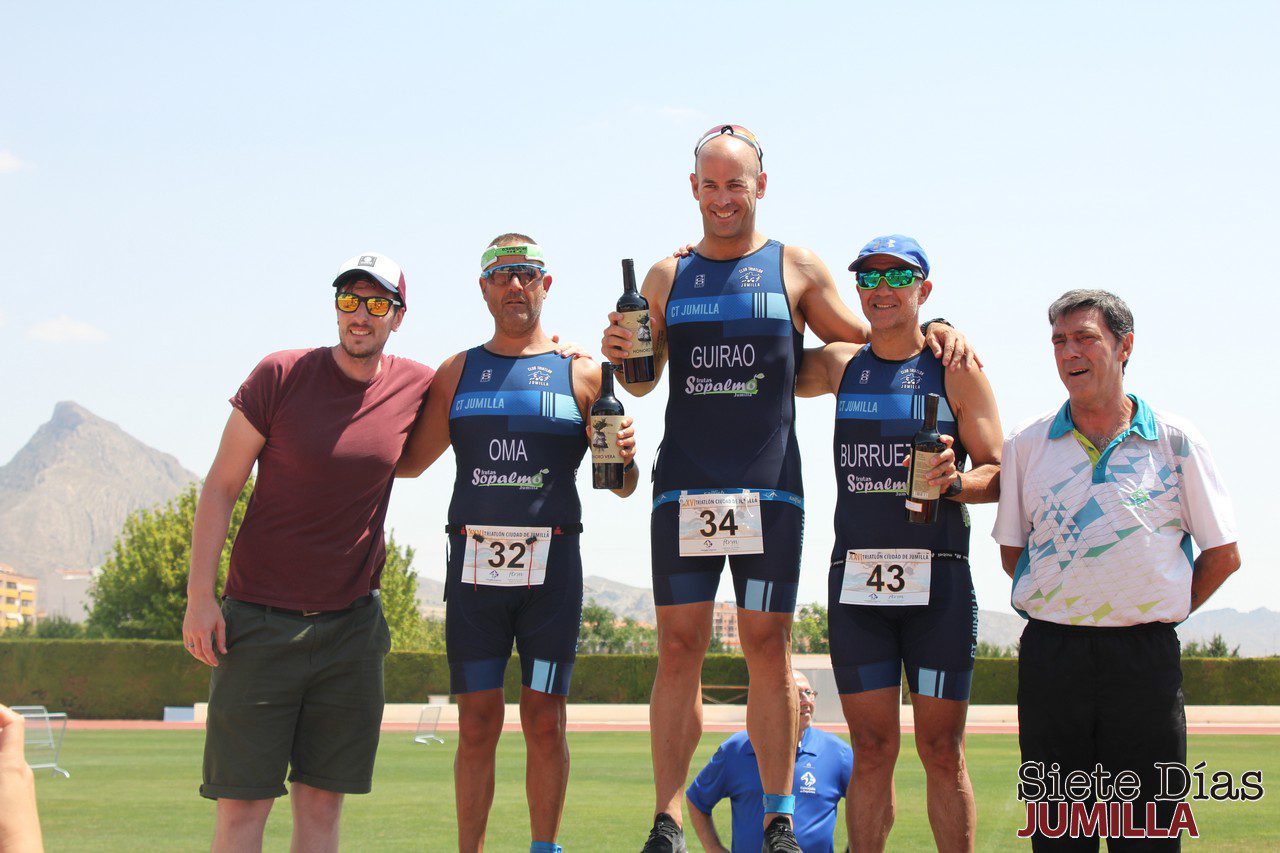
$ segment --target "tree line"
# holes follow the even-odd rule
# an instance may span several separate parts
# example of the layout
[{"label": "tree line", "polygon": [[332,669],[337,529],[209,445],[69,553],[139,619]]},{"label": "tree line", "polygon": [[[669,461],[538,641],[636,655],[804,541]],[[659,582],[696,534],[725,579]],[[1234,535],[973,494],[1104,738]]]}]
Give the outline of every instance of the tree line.
[{"label": "tree line", "polygon": [[[106,561],[90,587],[87,621],[80,623],[60,615],[0,632],[0,640],[31,638],[100,638],[180,640],[186,601],[186,584],[198,487],[194,483],[176,497],[158,508],[139,510],[128,517]],[[395,650],[445,652],[444,622],[421,615],[417,601],[417,576],[412,567],[415,549],[397,543],[393,530],[386,540],[387,559],[381,577],[382,602]],[[583,606],[578,652],[584,654],[652,654],[657,652],[656,628],[622,616],[590,599]],[[829,652],[826,606],[812,602],[799,608],[792,625],[794,653],[817,654]],[[224,588],[231,552],[255,483],[250,477],[236,501],[219,562],[217,588]],[[1183,657],[1239,658],[1239,646],[1231,648],[1219,633],[1207,642],[1193,640],[1183,645]],[[1016,658],[1018,645],[1003,646],[979,641],[977,657]],[[710,652],[737,652],[712,638]]]}]

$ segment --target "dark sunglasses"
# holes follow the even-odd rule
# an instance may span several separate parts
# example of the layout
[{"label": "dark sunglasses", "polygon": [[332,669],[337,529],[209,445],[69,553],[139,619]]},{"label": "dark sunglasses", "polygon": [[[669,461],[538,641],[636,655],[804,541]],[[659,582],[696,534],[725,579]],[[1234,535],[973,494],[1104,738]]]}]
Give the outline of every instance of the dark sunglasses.
[{"label": "dark sunglasses", "polygon": [[338,292],[335,297],[335,303],[338,309],[345,313],[354,313],[363,302],[368,313],[372,316],[381,317],[387,315],[393,307],[399,307],[400,303],[396,300],[385,296],[363,296],[350,292]]},{"label": "dark sunglasses", "polygon": [[923,275],[913,269],[905,268],[880,271],[856,272],[857,285],[861,290],[875,290],[883,280],[892,288],[898,289],[911,286],[917,278],[923,279]]},{"label": "dark sunglasses", "polygon": [[530,264],[517,263],[499,265],[482,272],[482,276],[497,286],[502,287],[508,286],[514,278],[519,277],[523,286],[527,288],[535,285],[542,279],[546,272],[545,268]]}]

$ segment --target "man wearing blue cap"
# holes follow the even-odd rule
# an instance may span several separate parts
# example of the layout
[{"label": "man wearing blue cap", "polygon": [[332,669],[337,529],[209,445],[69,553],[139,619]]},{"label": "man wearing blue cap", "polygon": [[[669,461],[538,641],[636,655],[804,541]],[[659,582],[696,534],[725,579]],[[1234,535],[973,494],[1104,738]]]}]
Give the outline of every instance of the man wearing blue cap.
[{"label": "man wearing blue cap", "polygon": [[[918,314],[932,291],[927,254],[914,239],[896,234],[872,239],[848,268],[855,273],[861,305],[872,329],[867,345],[837,343],[807,351],[796,383],[799,396],[837,395],[834,453],[838,492],[829,587],[829,639],[834,672],[855,755],[847,815],[850,844],[853,850],[883,850],[894,820],[893,772],[899,748],[900,678],[905,665],[913,705],[917,749],[926,770],[928,814],[939,850],[973,850],[976,814],[964,753],[964,730],[977,636],[977,605],[968,563],[969,519],[963,504],[997,501],[1001,429],[993,392],[979,367],[949,372],[926,343]],[[935,522],[923,524],[908,521],[907,461],[929,397],[938,396],[938,428],[947,449],[924,461],[929,486],[941,497]],[[960,475],[967,456],[973,466]]]}]

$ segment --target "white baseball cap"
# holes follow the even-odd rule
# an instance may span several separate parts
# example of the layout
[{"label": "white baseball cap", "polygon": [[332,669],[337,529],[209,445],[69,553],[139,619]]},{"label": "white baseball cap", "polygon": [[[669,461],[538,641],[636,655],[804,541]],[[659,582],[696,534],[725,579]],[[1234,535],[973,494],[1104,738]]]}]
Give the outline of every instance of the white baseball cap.
[{"label": "white baseball cap", "polygon": [[374,252],[369,252],[352,257],[342,264],[333,281],[333,286],[337,287],[344,282],[354,277],[359,276],[371,279],[390,291],[396,294],[402,307],[407,307],[406,293],[407,289],[403,272],[399,264],[387,256]]}]

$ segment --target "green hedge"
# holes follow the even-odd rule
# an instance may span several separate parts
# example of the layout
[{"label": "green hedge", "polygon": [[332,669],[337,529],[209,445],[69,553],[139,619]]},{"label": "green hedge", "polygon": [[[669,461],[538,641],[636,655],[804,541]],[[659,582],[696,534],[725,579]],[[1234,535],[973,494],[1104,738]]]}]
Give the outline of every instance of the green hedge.
[{"label": "green hedge", "polygon": [[[178,642],[87,640],[16,640],[0,642],[0,701],[9,704],[42,704],[81,719],[158,719],[165,705],[188,706],[207,699],[209,669],[192,659]],[[1256,659],[1183,659],[1184,693],[1187,704],[1280,704],[1280,658]],[[647,703],[656,668],[656,657],[645,655],[585,655],[578,658],[573,675],[573,701],[591,703]],[[448,663],[442,653],[392,652],[386,663],[386,700],[392,703],[424,703],[429,695],[449,693]],[[972,686],[972,704],[1016,704],[1017,659],[978,659]],[[705,684],[739,685],[747,682],[746,660],[734,655],[709,655],[703,668]],[[517,702],[520,690],[520,665],[515,657],[507,667],[505,689],[507,701]]]},{"label": "green hedge", "polygon": [[9,704],[40,704],[56,711],[65,711],[72,719],[160,719],[165,705],[189,705],[208,698],[208,668],[195,661],[177,641],[29,640],[0,642],[0,701]]}]

